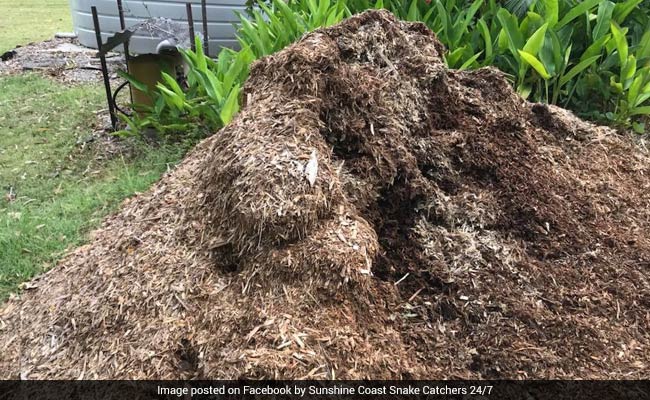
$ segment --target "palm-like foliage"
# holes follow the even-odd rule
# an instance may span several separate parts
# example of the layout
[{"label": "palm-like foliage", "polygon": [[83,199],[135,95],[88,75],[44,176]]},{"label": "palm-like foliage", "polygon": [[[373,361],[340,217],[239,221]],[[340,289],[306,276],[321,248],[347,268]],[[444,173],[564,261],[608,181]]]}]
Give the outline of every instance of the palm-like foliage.
[{"label": "palm-like foliage", "polygon": [[495,65],[505,72],[521,95],[532,100],[564,105],[590,117],[607,118],[621,125],[630,125],[639,131],[643,130],[641,116],[650,115],[650,13],[647,0],[495,0],[289,0],[266,0],[251,8],[248,19],[241,14],[238,35],[243,51],[223,51],[215,62],[198,53],[183,52],[191,68],[189,90],[180,90],[168,76],[157,88],[158,100],[150,115],[157,127],[179,126],[190,121],[207,121],[218,127],[228,122],[237,109],[238,90],[245,78],[251,61],[279,50],[311,30],[336,23],[347,16],[371,8],[386,8],[403,20],[425,22],[448,49],[445,59],[449,67],[461,69]]}]

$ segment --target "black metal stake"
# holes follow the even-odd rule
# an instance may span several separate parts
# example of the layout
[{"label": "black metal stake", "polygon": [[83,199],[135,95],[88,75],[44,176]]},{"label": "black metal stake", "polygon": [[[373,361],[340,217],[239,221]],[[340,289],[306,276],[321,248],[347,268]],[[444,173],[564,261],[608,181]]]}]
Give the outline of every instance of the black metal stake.
[{"label": "black metal stake", "polygon": [[[111,125],[114,131],[117,129],[117,118],[115,113],[114,106],[112,100],[112,93],[110,85],[109,75],[105,57],[100,51],[100,59],[103,78],[109,110],[111,121]],[[97,10],[96,6],[92,6],[91,8],[94,26],[96,37],[97,42],[98,50],[101,50],[102,44],[101,32]]]},{"label": "black metal stake", "polygon": [[[124,13],[123,5],[122,0],[117,0],[118,13],[119,17],[121,30],[124,31],[126,28]],[[129,48],[129,44],[128,40],[124,42],[124,52],[125,56],[126,68],[127,72],[129,72],[129,61],[130,57]],[[132,103],[133,101],[132,94],[130,91],[130,97]]]},{"label": "black metal stake", "polygon": [[204,52],[207,56],[208,55],[209,51],[209,37],[208,33],[207,12],[207,1],[205,0],[201,0],[202,13],[203,21],[202,19],[203,27],[203,37],[204,35],[203,42]]},{"label": "black metal stake", "polygon": [[191,47],[192,51],[196,51],[195,41],[195,37],[194,24],[192,12],[192,4],[190,3],[186,3],[186,8],[188,23],[189,32],[191,41]]},{"label": "black metal stake", "polygon": [[[126,29],[124,13],[123,8],[122,0],[117,0],[118,12],[121,30],[123,31]],[[129,56],[128,41],[124,41],[124,49],[126,61],[128,62]]]}]

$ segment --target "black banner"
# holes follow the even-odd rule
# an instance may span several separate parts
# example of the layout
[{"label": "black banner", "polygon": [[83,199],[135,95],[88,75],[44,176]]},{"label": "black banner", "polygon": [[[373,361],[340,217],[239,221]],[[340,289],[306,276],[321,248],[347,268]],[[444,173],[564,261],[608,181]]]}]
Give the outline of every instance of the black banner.
[{"label": "black banner", "polygon": [[332,399],[368,399],[502,399],[547,400],[570,399],[580,400],[637,399],[650,399],[650,381],[0,381],[0,400],[28,399],[33,400],[59,400],[166,399],[200,400],[221,399],[227,400],[244,399]]}]

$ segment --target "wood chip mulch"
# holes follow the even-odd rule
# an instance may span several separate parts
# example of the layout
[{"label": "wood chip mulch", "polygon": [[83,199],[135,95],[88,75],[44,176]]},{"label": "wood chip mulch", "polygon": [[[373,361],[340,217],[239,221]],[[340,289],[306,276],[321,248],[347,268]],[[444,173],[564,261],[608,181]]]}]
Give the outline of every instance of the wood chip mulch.
[{"label": "wood chip mulch", "polygon": [[448,71],[441,57],[444,48],[424,25],[397,21],[387,12],[371,11],[309,34],[287,49],[254,63],[245,90],[245,106],[233,123],[197,146],[184,161],[150,190],[131,199],[94,234],[90,243],[71,252],[58,266],[27,284],[23,292],[0,307],[0,376],[4,378],[325,378],[329,379],[448,378],[649,378],[650,354],[650,156],[642,141],[581,121],[564,109],[522,101],[498,70]]}]

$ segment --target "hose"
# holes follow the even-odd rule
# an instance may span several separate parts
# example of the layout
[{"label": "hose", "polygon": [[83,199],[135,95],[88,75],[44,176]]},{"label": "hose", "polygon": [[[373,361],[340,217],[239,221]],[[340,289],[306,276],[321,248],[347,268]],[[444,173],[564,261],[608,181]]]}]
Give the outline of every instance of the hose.
[{"label": "hose", "polygon": [[113,94],[112,99],[113,104],[116,110],[117,110],[124,115],[128,116],[129,117],[133,114],[127,112],[118,106],[117,101],[117,97],[122,89],[130,83],[127,81],[125,81],[117,87]]}]

